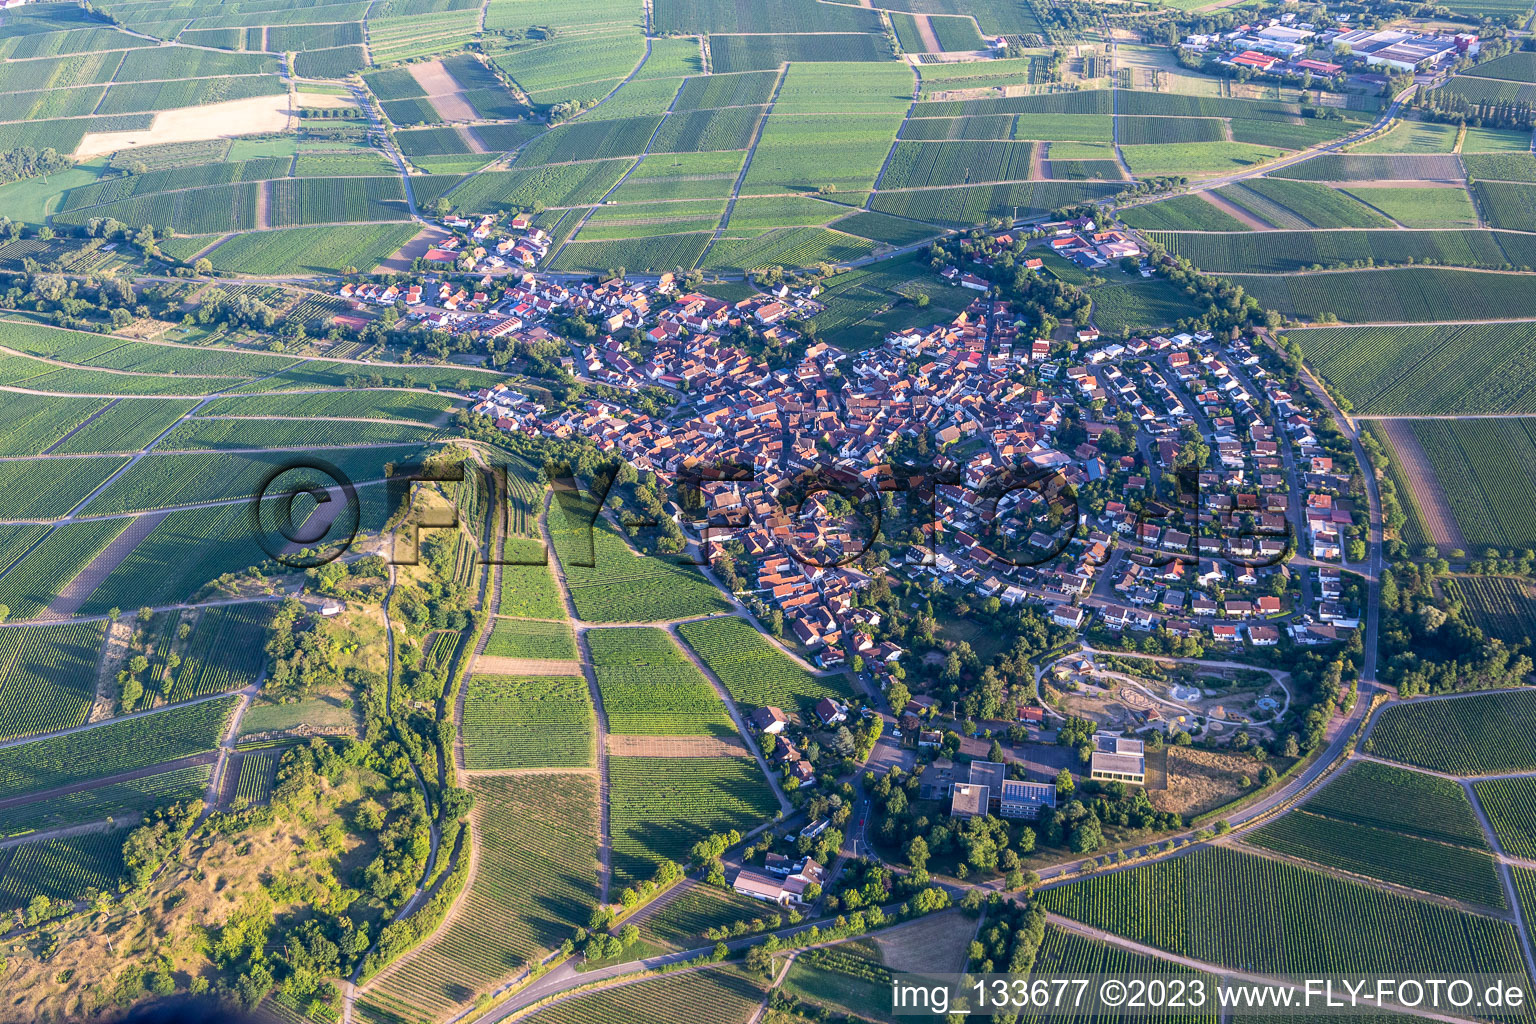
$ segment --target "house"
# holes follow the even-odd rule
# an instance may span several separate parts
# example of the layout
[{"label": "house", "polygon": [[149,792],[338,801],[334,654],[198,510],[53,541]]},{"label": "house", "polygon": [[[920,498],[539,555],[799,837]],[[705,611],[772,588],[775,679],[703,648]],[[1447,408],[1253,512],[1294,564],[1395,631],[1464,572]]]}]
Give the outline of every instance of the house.
[{"label": "house", "polygon": [[787,716],[779,709],[775,707],[762,707],[754,711],[751,717],[752,724],[760,732],[767,735],[777,735],[783,732],[788,722]]},{"label": "house", "polygon": [[1064,627],[1076,629],[1081,627],[1086,618],[1086,610],[1080,607],[1076,607],[1068,604],[1056,605],[1052,612],[1052,621]]},{"label": "house", "polygon": [[939,758],[924,768],[919,779],[919,799],[932,800],[942,799],[949,795],[955,780],[955,766],[948,758]]},{"label": "house", "polygon": [[1090,763],[1090,777],[1098,780],[1127,782],[1142,785],[1145,781],[1144,741],[1127,737],[1098,733],[1095,737],[1095,748]]},{"label": "house", "polygon": [[1281,62],[1281,57],[1257,52],[1253,50],[1247,50],[1231,59],[1230,63],[1238,66],[1249,67],[1266,72],[1270,71],[1275,65]]},{"label": "house", "polygon": [[845,721],[847,717],[847,707],[838,704],[823,696],[816,704],[815,711],[822,724],[829,727]]},{"label": "house", "polygon": [[818,886],[818,894],[827,877],[826,870],[814,859],[807,857],[783,878],[774,877],[782,867],[782,861],[773,863],[768,869],[773,874],[763,873],[744,867],[731,882],[735,891],[752,898],[785,906],[792,904],[802,905],[808,901],[807,892],[812,885]]}]

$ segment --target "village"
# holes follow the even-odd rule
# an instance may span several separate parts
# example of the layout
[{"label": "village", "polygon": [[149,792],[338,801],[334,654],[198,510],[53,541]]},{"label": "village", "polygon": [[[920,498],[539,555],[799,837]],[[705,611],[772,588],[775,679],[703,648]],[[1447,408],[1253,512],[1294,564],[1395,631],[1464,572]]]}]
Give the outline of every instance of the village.
[{"label": "village", "polygon": [[[988,280],[952,264],[936,272],[941,285],[976,294],[950,321],[890,332],[877,348],[850,353],[801,337],[793,326],[820,313],[819,285],[778,285],[733,302],[685,289],[670,273],[651,281],[559,281],[519,269],[506,278],[499,302],[449,279],[401,289],[376,285],[341,289],[359,308],[397,305],[426,325],[505,341],[566,344],[565,363],[577,378],[623,391],[661,387],[678,400],[667,415],[647,415],[610,396],[553,412],[533,395],[508,384],[475,392],[473,410],[504,432],[558,439],[583,438],[669,488],[685,482],[700,491],[704,510],[696,522],[673,500],[666,510],[710,563],[730,545],[738,573],[759,605],[782,616],[783,636],[824,670],[859,662],[884,687],[905,651],[874,639],[879,615],[854,598],[871,583],[867,531],[817,496],[796,506],[790,502],[807,475],[831,471],[847,493],[875,498],[892,491],[904,509],[920,494],[922,543],[897,546],[883,568],[893,578],[952,588],[1007,608],[1036,604],[1060,627],[1135,637],[1156,633],[1205,648],[1252,651],[1338,643],[1360,624],[1359,594],[1347,585],[1348,535],[1359,515],[1308,414],[1266,370],[1252,344],[1200,332],[1106,340],[1092,326],[1070,330],[1068,339],[1024,336],[1009,303],[992,297]],[[1046,225],[1040,252],[1093,269],[1143,256],[1130,236],[1080,220]],[[745,328],[757,339],[801,354],[779,369],[730,341]],[[890,466],[919,436],[932,439],[931,464],[899,478]],[[466,226],[497,251],[520,253],[538,231],[492,242],[490,220]],[[557,322],[576,313],[599,328],[592,339],[564,338]],[[1002,232],[980,249],[998,251],[1014,241]],[[1025,253],[1024,269],[1040,273],[1043,257]]]}]

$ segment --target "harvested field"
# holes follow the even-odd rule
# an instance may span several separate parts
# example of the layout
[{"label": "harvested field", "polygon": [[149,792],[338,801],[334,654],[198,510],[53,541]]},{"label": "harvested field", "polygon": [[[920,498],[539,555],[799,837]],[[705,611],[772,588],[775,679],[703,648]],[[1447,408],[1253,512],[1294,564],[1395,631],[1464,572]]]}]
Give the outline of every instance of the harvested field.
[{"label": "harvested field", "polygon": [[1452,510],[1443,486],[1412,428],[1412,420],[1388,420],[1379,422],[1390,440],[1403,476],[1412,483],[1414,501],[1426,530],[1435,544],[1445,548],[1467,549],[1468,545]]},{"label": "harvested field", "polygon": [[284,93],[157,112],[149,129],[144,130],[91,133],[85,134],[73,152],[81,160],[143,146],[199,141],[243,135],[282,132],[288,127],[292,113],[289,96]]},{"label": "harvested field", "polygon": [[436,227],[426,227],[398,251],[375,268],[375,273],[403,273],[409,271],[415,259],[424,255],[432,247],[448,236],[448,232]]},{"label": "harvested field", "polygon": [[409,73],[422,88],[428,101],[442,120],[449,121],[465,121],[477,119],[477,115],[473,107],[462,96],[459,84],[447,71],[441,60],[408,65]]},{"label": "harvested field", "polygon": [[684,757],[751,756],[739,740],[697,736],[608,735],[607,740],[607,752],[612,756],[677,758]]},{"label": "harvested field", "polygon": [[582,675],[579,662],[564,660],[530,659],[487,656],[482,655],[476,659],[475,668],[477,673],[513,676],[522,676],[526,675],[547,676]]}]

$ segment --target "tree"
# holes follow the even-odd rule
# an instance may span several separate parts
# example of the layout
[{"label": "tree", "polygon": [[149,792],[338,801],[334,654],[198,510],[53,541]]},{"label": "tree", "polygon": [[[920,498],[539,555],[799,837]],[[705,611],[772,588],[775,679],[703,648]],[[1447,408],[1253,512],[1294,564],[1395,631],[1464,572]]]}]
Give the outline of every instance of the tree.
[{"label": "tree", "polygon": [[774,960],[772,954],[761,943],[748,948],[744,963],[749,970],[767,977],[771,977],[774,970]]},{"label": "tree", "polygon": [[1070,849],[1075,853],[1092,853],[1100,847],[1103,841],[1102,828],[1096,815],[1088,814],[1073,831],[1070,840]]},{"label": "tree", "polygon": [[1055,781],[1058,797],[1058,801],[1065,801],[1071,797],[1075,790],[1075,783],[1070,769],[1062,767],[1057,774]]},{"label": "tree", "polygon": [[1005,754],[1004,749],[999,741],[994,739],[989,749],[989,760],[999,764],[1005,762]]}]

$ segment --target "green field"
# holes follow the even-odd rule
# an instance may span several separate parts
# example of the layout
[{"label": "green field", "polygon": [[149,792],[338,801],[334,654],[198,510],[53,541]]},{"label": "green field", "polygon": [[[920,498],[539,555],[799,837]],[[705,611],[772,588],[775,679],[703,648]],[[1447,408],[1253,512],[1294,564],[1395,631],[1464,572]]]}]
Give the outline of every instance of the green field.
[{"label": "green field", "polygon": [[1250,230],[1249,226],[1198,196],[1176,196],[1169,199],[1129,208],[1121,212],[1121,219],[1131,227],[1147,230],[1236,232]]},{"label": "green field", "polygon": [[1231,233],[1158,233],[1152,236],[1172,254],[1183,256],[1207,272],[1283,273],[1314,269],[1360,266],[1404,265],[1417,262],[1505,270],[1513,261],[1502,242],[1513,237],[1507,233],[1475,230],[1333,230],[1322,231],[1308,230]]},{"label": "green field", "polygon": [[1500,638],[1512,646],[1528,644],[1536,635],[1536,604],[1528,584],[1512,578],[1469,576],[1446,580],[1447,591],[1463,603],[1465,611],[1476,625],[1489,635]]},{"label": "green field", "polygon": [[1284,151],[1269,146],[1227,142],[1185,142],[1147,145],[1122,145],[1121,152],[1131,171],[1138,176],[1178,175],[1193,176],[1238,171],[1278,158]]},{"label": "green field", "polygon": [[7,629],[0,632],[0,741],[74,727],[84,722],[96,693],[95,674],[105,628],[99,623]]},{"label": "green field", "polygon": [[1249,843],[1326,866],[1470,903],[1499,908],[1507,906],[1496,862],[1489,854],[1412,837],[1382,829],[1295,811],[1247,835]]},{"label": "green field", "polygon": [[610,817],[614,887],[628,886],[651,877],[660,860],[683,861],[692,845],[705,837],[735,829],[745,832],[771,818],[778,808],[771,789],[752,758],[721,756],[703,758],[609,757],[608,768],[611,788]]},{"label": "green field", "polygon": [[1448,843],[1484,849],[1488,844],[1474,810],[1462,787],[1454,782],[1372,761],[1356,761],[1304,804],[1308,813]]},{"label": "green field", "polygon": [[231,696],[134,716],[59,737],[44,739],[0,749],[0,797],[10,797],[69,785],[76,782],[119,774],[215,749],[240,698]]},{"label": "green field", "polygon": [[550,507],[549,526],[580,619],[593,622],[660,621],[727,610],[729,606],[716,589],[694,569],[661,558],[636,555],[606,519],[592,522],[593,508],[578,506],[568,513],[557,499]]},{"label": "green field", "polygon": [[215,270],[227,273],[269,276],[299,273],[339,273],[351,268],[367,273],[416,235],[415,226],[356,225],[257,232],[233,236],[207,255]]},{"label": "green field", "polygon": [[[1385,215],[1372,209],[1341,190],[1307,181],[1293,181],[1280,178],[1256,178],[1218,190],[1219,194],[1267,219],[1273,219],[1278,227],[1361,228],[1392,227],[1392,222]],[[1289,223],[1287,217],[1295,217],[1300,223]]]},{"label": "green field", "polygon": [[1536,808],[1536,778],[1527,777],[1484,780],[1473,784],[1476,796],[1490,820],[1501,849],[1510,855],[1530,859],[1536,855],[1536,819],[1532,813]]},{"label": "green field", "polygon": [[664,630],[645,627],[588,630],[585,634],[610,733],[621,735],[704,735],[733,739],[738,736],[726,709],[710,683],[684,655]]},{"label": "green field", "polygon": [[1507,970],[1523,975],[1517,936],[1509,923],[1410,898],[1286,863],[1215,846],[1140,868],[1104,874],[1040,893],[1044,906],[1075,920],[1179,955],[1263,973],[1286,974],[1317,970],[1367,973],[1420,970]]},{"label": "green field", "polygon": [[1450,320],[1506,319],[1526,316],[1536,300],[1536,276],[1483,274],[1473,271],[1451,269],[1409,268],[1390,270],[1363,270],[1295,276],[1271,276],[1243,274],[1222,275],[1241,285],[1264,306],[1298,318],[1315,319],[1319,314],[1332,313],[1343,322],[1438,322]]},{"label": "green field", "polygon": [[766,640],[744,620],[735,616],[681,624],[679,633],[725,685],[733,700],[748,707],[775,706],[808,714],[811,706],[823,696],[846,700],[852,693],[847,677],[841,674],[817,677],[802,669]]},{"label": "green field", "polygon": [[1438,188],[1373,188],[1352,186],[1347,193],[1374,208],[1407,228],[1424,228],[1478,227],[1478,216],[1465,189],[1452,187]]},{"label": "green field", "polygon": [[170,700],[180,701],[203,695],[240,689],[253,684],[259,679],[266,660],[265,645],[276,605],[271,602],[221,606],[204,609],[195,626],[176,674]]},{"label": "green field", "polygon": [[1379,716],[1369,740],[1372,752],[1380,757],[1460,776],[1536,770],[1536,746],[1524,725],[1536,710],[1536,692],[1521,691],[1510,693],[1491,693],[1415,701],[1387,707]]},{"label": "green field", "polygon": [[1492,412],[1536,412],[1536,383],[1530,378],[1530,356],[1536,324],[1518,323],[1431,326],[1326,328],[1290,332],[1288,336],[1301,344],[1310,364],[1359,414],[1450,414]]},{"label": "green field", "polygon": [[469,783],[475,798],[473,841],[477,847],[477,867],[450,920],[360,999],[358,1007],[362,1019],[380,1021],[419,1018],[423,1012],[446,1016],[517,972],[571,935],[574,922],[585,922],[598,902],[598,841],[599,819],[596,776],[581,774],[540,774],[475,778]]},{"label": "green field", "polygon": [[129,525],[126,519],[80,520],[58,526],[50,532],[0,579],[0,603],[9,608],[12,620],[20,621],[34,618],[47,609],[63,588],[100,554]]},{"label": "green field", "polygon": [[486,656],[513,658],[575,661],[577,657],[575,641],[569,626],[562,622],[524,621],[497,619],[484,649]]},{"label": "green field", "polygon": [[1446,493],[1453,514],[1470,547],[1477,552],[1489,547],[1531,548],[1536,545],[1536,428],[1536,421],[1525,419],[1487,419],[1479,420],[1414,420],[1412,428]]},{"label": "green field", "polygon": [[10,838],[34,832],[103,820],[109,817],[121,819],[130,814],[145,812],[166,804],[201,799],[206,792],[212,769],[210,765],[195,765],[124,782],[117,783],[21,804],[0,811],[0,836]]},{"label": "green field", "polygon": [[582,676],[514,677],[475,674],[468,682],[463,715],[464,764],[470,769],[581,767],[593,764],[595,735],[592,704]]}]

